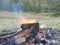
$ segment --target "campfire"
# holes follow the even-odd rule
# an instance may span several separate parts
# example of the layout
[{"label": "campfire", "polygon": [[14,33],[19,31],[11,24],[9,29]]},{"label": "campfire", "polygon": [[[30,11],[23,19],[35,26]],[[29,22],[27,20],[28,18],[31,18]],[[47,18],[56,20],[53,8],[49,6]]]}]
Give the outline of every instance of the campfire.
[{"label": "campfire", "polygon": [[[8,35],[8,37],[7,36],[3,36],[4,38],[0,37],[0,40],[1,40],[1,44],[5,44],[5,42],[8,42],[8,43],[6,43],[6,44],[8,44],[8,45],[14,45],[15,44],[15,45],[22,45],[22,42],[23,44],[27,44],[28,45],[28,44],[33,44],[34,41],[34,45],[37,38],[37,41],[39,41],[39,42],[37,42],[39,44],[40,43],[41,44],[42,43],[43,45],[45,45],[45,43],[41,42],[44,41],[44,42],[50,39],[52,37],[53,37],[52,34],[50,34],[52,29],[51,28],[44,28],[45,26],[43,24],[42,25],[41,24],[39,29],[39,24],[36,19],[33,18],[33,19],[29,19],[30,18],[22,17],[19,19],[19,21],[21,25],[21,28],[22,30],[20,31],[18,28],[17,33],[15,31],[14,34],[12,33]],[[35,40],[33,41],[33,39]],[[43,40],[40,40],[43,39]],[[55,41],[55,40],[52,40]],[[38,36],[36,37],[36,36]],[[48,37],[48,36],[50,36]],[[40,37],[38,38],[38,37]],[[46,39],[48,39],[46,40]],[[13,35],[12,35],[13,34]],[[11,36],[10,36],[11,35]],[[4,41],[4,42],[3,42]],[[52,42],[52,41],[51,41]],[[11,43],[11,44],[10,44]],[[49,44],[49,43],[48,44]]]}]

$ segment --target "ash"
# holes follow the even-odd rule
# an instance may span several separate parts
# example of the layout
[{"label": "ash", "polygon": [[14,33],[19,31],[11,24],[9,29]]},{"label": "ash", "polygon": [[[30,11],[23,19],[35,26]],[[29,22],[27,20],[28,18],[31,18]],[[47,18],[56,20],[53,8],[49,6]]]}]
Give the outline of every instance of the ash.
[{"label": "ash", "polygon": [[30,45],[59,45],[59,37],[58,39],[59,34],[58,31],[54,30],[50,28],[44,28],[42,29],[43,31],[44,32],[40,31],[42,32],[38,32],[36,36],[34,37],[32,41],[34,43]]}]

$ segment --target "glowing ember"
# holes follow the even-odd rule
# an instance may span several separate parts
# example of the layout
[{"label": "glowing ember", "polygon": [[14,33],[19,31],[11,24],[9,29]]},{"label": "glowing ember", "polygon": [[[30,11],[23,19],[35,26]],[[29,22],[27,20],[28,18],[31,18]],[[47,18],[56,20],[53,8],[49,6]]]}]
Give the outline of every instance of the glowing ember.
[{"label": "glowing ember", "polygon": [[21,31],[19,30],[18,28],[17,32]]},{"label": "glowing ember", "polygon": [[21,17],[20,19],[20,23],[23,24],[34,23],[38,22],[35,20],[37,19],[32,18],[34,19],[29,19],[25,17]]},{"label": "glowing ember", "polygon": [[40,28],[46,28],[47,26],[43,24],[42,25],[41,23]]}]

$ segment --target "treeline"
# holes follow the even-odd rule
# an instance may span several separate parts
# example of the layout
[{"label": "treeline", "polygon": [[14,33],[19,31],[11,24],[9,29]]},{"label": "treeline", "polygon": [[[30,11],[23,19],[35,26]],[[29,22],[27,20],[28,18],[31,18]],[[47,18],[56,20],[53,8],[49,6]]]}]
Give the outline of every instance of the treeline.
[{"label": "treeline", "polygon": [[60,12],[60,0],[0,0],[0,11],[7,11],[16,12],[20,11],[31,12]]}]

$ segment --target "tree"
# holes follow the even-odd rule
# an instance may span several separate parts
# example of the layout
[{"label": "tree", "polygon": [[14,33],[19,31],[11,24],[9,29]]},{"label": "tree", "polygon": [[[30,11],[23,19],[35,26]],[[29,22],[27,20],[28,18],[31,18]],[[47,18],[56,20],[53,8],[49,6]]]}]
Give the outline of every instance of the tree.
[{"label": "tree", "polygon": [[59,0],[56,2],[55,9],[56,7],[56,11],[60,11],[60,0]]}]

